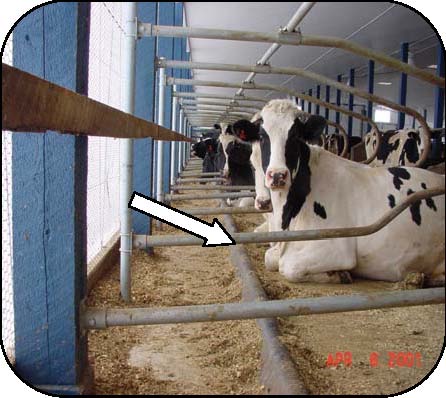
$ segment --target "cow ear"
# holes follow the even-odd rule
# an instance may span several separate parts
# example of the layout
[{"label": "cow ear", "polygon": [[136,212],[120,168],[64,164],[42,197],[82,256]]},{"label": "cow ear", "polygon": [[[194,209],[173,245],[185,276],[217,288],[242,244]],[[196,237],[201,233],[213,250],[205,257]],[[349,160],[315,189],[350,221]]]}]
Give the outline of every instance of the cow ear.
[{"label": "cow ear", "polygon": [[315,143],[319,142],[319,139],[326,127],[327,123],[326,119],[324,117],[317,115],[311,115],[308,119],[305,124],[304,133],[304,137],[305,141]]},{"label": "cow ear", "polygon": [[260,131],[260,126],[249,121],[245,119],[236,122],[233,126],[233,130],[235,135],[244,141],[253,142],[251,141],[256,141],[260,140],[259,129]]}]

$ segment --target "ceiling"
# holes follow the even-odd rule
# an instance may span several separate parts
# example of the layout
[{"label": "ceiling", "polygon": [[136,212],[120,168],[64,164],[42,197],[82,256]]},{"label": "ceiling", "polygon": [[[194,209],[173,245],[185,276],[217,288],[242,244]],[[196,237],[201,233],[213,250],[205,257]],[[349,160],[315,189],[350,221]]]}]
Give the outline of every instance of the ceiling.
[{"label": "ceiling", "polygon": [[[400,45],[404,41],[408,42],[416,66],[423,68],[436,62],[436,48],[438,40],[430,25],[420,16],[404,6],[387,2],[317,2],[299,26],[303,34],[347,38],[367,47],[398,57]],[[285,26],[302,3],[295,2],[185,2],[186,22],[188,26],[194,27],[265,32],[277,32],[280,27]],[[338,74],[347,75],[350,68],[357,68],[357,77],[356,85],[360,87],[366,84],[365,76],[367,60],[341,50],[306,46],[282,46],[273,56],[270,61],[271,66],[290,66],[306,68],[335,79]],[[250,42],[189,38],[192,61],[199,62],[226,63],[253,65],[260,59],[271,44]],[[302,78],[279,75],[257,75],[254,80],[257,84],[265,84],[285,85],[298,91],[303,91],[315,87],[316,83]],[[248,77],[248,73],[198,70],[193,70],[194,79],[205,80],[215,80],[239,84]],[[234,95],[238,89],[195,86],[195,92],[230,95]],[[375,81],[399,78],[399,74],[377,65]],[[395,101],[398,91],[394,84],[389,87],[377,86],[377,92]],[[246,95],[264,96],[267,100],[283,96],[279,93],[260,90],[246,90]],[[409,104],[416,100],[416,96],[408,100]],[[432,89],[427,83],[426,91]]]}]

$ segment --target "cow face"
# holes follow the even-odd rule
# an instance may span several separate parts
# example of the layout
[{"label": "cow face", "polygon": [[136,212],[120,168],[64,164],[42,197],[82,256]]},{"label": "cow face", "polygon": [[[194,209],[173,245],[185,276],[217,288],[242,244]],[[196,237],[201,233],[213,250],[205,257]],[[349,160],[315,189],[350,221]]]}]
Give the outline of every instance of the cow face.
[{"label": "cow face", "polygon": [[326,120],[322,117],[312,115],[304,122],[299,119],[302,115],[294,103],[288,100],[273,100],[262,109],[263,127],[269,137],[271,145],[271,155],[269,164],[266,172],[265,185],[272,190],[289,190],[292,180],[297,172],[302,147],[306,142],[313,143],[317,143],[326,126]]}]

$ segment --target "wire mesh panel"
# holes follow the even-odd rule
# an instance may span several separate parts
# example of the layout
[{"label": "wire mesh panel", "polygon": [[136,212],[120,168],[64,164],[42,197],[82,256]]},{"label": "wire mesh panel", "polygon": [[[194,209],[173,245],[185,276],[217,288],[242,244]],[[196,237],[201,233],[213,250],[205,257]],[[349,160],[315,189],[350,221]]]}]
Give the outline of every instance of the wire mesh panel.
[{"label": "wire mesh panel", "polygon": [[[12,275],[13,269],[12,246],[12,176],[11,172],[12,154],[12,132],[2,131],[2,339],[8,357],[13,361],[15,344],[14,337],[14,318],[13,295],[13,282]],[[12,34],[5,45],[5,50],[2,57],[2,62],[11,65],[13,60],[12,45]]]},{"label": "wire mesh panel", "polygon": [[[119,231],[119,201],[120,139],[89,137],[88,162],[88,179],[87,206],[88,240],[87,255],[90,269],[94,264],[90,262],[98,253],[110,243],[110,239]],[[90,43],[89,62],[89,97],[116,108],[121,109],[121,41],[123,34],[121,19],[121,3],[101,3],[91,2],[91,11]]]}]

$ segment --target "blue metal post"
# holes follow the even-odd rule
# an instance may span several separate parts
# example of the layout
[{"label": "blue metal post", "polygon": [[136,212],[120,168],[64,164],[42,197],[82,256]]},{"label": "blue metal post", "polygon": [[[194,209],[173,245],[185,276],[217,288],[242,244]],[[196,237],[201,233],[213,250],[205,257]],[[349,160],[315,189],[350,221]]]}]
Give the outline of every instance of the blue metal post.
[{"label": "blue metal post", "polygon": [[[317,85],[316,90],[316,98],[319,99],[320,99],[321,90],[321,86],[319,85]],[[315,109],[316,116],[317,115],[321,114],[320,113],[320,105],[316,104]]]},{"label": "blue metal post", "polygon": [[[13,282],[15,317],[15,371],[30,384],[56,395],[88,393],[87,343],[79,323],[79,310],[81,301],[86,297],[86,218],[88,141],[86,137],[70,136],[50,132],[43,134],[12,134],[12,177],[13,261],[14,265]],[[88,51],[90,10],[89,3],[68,2],[47,4],[24,17],[15,28],[13,40],[13,62],[16,67],[83,94],[88,94]]]},{"label": "blue metal post", "polygon": [[[399,100],[399,104],[405,106],[407,97],[407,74],[403,73],[401,75],[400,83]],[[400,57],[401,55],[401,61],[406,63],[408,62],[409,44],[405,42],[401,44]],[[398,128],[403,129],[405,125],[405,112],[399,112],[398,119]]]},{"label": "blue metal post", "polygon": [[[435,90],[435,99],[434,122],[434,128],[439,128],[443,127],[444,113],[444,88],[436,87]],[[444,54],[443,49],[441,43],[439,43],[437,49],[437,76],[445,77],[445,71]]]},{"label": "blue metal post", "polygon": [[[302,111],[305,111],[305,102],[302,98],[301,100],[301,105]],[[303,93],[304,95],[304,92]]]},{"label": "blue metal post", "polygon": [[[341,106],[341,90],[337,89],[336,92],[336,104],[337,106]],[[335,120],[337,124],[340,124],[340,112],[337,111],[335,114]],[[342,82],[342,74],[341,74],[337,76],[337,80],[338,82]],[[336,130],[337,134],[339,131],[337,128]]]},{"label": "blue metal post", "polygon": [[[330,103],[330,99],[331,95],[330,90],[331,89],[330,86],[326,86],[325,95],[325,102]],[[325,108],[325,119],[328,120],[329,118],[329,108]],[[328,133],[328,124],[326,128],[326,133]]]},{"label": "blue metal post", "polygon": [[[135,116],[150,121],[154,121],[155,74],[154,64],[156,39],[153,37],[148,37],[137,41],[136,52],[135,99]],[[152,183],[153,161],[152,155],[153,138],[142,139],[134,140],[134,190],[148,196],[153,196]],[[138,19],[150,23],[156,24],[156,2],[141,2],[137,4],[137,11]],[[133,229],[135,233],[151,235],[151,223],[147,216],[133,210]]]},{"label": "blue metal post", "polygon": [[[349,85],[354,88],[355,82],[355,69],[351,68],[349,72]],[[350,115],[348,118],[348,136],[351,137],[353,133],[353,119]],[[348,110],[353,111],[354,102],[354,98],[353,94],[349,94]]]},{"label": "blue metal post", "polygon": [[[158,23],[161,25],[167,25],[172,26],[175,22],[175,2],[158,2]],[[170,178],[170,166],[171,146],[170,142],[165,141],[163,144],[163,193],[166,194],[169,192]],[[174,39],[170,37],[159,37],[158,42],[157,57],[164,57],[167,59],[173,59]],[[172,97],[172,86],[167,86],[165,89],[164,114],[164,126],[170,129],[171,125]],[[172,69],[166,69],[166,76],[172,76]]]},{"label": "blue metal post", "polygon": [[[369,60],[368,67],[368,93],[373,94],[374,92],[374,81],[375,67],[375,63],[373,60]],[[367,105],[367,117],[371,119],[373,119],[373,102],[368,100]],[[370,130],[372,126],[368,123],[368,129]]]},{"label": "blue metal post", "polygon": [[[311,113],[312,111],[312,104],[310,101],[308,104],[308,113]],[[309,89],[308,95],[311,96],[312,96],[312,89]]]}]

